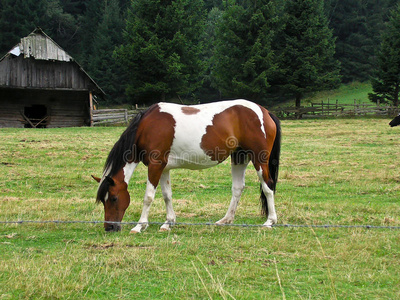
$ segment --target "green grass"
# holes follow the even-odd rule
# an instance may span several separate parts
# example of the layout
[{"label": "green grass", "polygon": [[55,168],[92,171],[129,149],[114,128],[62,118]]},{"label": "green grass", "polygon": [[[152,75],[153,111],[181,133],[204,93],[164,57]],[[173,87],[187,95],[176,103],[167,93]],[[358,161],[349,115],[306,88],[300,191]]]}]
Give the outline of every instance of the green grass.
[{"label": "green grass", "polygon": [[[400,230],[345,228],[277,228],[273,229],[193,226],[175,226],[171,232],[158,232],[158,225],[152,225],[142,234],[130,235],[128,225],[120,233],[106,234],[101,224],[0,224],[0,299],[285,299],[399,299]],[[276,203],[279,223],[312,224],[400,226],[399,128],[389,128],[387,119],[315,120],[283,121],[282,160]],[[103,220],[103,208],[94,201],[97,185],[89,175],[101,175],[102,166],[109,151],[124,128],[78,128],[35,130],[23,129],[0,129],[0,220]],[[179,222],[215,222],[225,214],[230,198],[230,165],[227,161],[216,168],[200,171],[176,170],[172,172],[173,201]],[[266,219],[259,214],[259,184],[254,170],[249,166],[246,178],[246,187],[236,215],[235,223],[262,224]],[[129,186],[133,199],[123,221],[138,221],[146,180],[146,168],[139,166]],[[159,191],[150,213],[150,221],[164,222],[165,210]]]},{"label": "green grass", "polygon": [[368,82],[360,83],[362,82],[354,82],[347,84],[342,84],[338,89],[318,92],[305,98],[303,103],[320,103],[322,100],[325,104],[329,101],[331,103],[336,103],[336,99],[339,104],[354,104],[355,100],[358,103],[370,103],[370,100],[368,98],[368,94],[372,92],[372,85]]}]

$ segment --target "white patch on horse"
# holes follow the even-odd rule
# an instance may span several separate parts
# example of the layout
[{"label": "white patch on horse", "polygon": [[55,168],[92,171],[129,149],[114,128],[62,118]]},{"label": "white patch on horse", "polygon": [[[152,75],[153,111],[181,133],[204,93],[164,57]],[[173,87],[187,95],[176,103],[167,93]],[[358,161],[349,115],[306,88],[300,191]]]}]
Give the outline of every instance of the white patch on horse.
[{"label": "white patch on horse", "polygon": [[128,185],[130,180],[132,176],[134,171],[136,168],[138,164],[133,162],[131,163],[125,163],[127,164],[123,167],[124,175],[124,180],[127,185]]},{"label": "white patch on horse", "polygon": [[148,226],[148,219],[150,207],[154,199],[156,191],[156,187],[154,187],[152,183],[148,180],[147,181],[146,190],[143,202],[143,206],[141,216],[139,220],[137,225],[133,228],[131,229],[131,233],[139,233],[143,230],[145,230]]},{"label": "white patch on horse", "polygon": [[261,186],[264,193],[267,199],[268,213],[267,221],[263,224],[263,226],[268,227],[273,227],[271,226],[277,223],[277,217],[275,209],[274,198],[274,191],[270,189],[265,181],[264,182],[263,176],[263,172],[261,168],[257,172],[257,174],[261,183]]},{"label": "white patch on horse", "polygon": [[217,161],[211,160],[211,157],[204,152],[200,145],[203,137],[206,132],[207,126],[213,125],[213,117],[231,107],[239,105],[251,109],[259,117],[262,133],[266,136],[263,119],[263,114],[261,108],[256,104],[246,100],[233,100],[231,101],[224,101],[206,104],[190,106],[199,110],[196,114],[187,114],[182,111],[182,105],[167,103],[159,103],[160,111],[172,115],[175,121],[175,134],[168,159],[167,169],[179,168],[198,169],[208,168],[217,165]]}]

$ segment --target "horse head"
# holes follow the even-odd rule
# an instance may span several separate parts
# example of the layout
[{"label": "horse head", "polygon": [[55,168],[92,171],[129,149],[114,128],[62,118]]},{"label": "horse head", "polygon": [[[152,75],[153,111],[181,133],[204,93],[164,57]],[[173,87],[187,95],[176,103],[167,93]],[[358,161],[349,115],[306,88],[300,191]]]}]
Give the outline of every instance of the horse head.
[{"label": "horse head", "polygon": [[105,216],[105,220],[104,227],[106,231],[121,231],[121,225],[114,223],[107,223],[110,222],[121,222],[123,218],[125,212],[130,203],[130,197],[129,193],[127,189],[127,183],[123,180],[119,180],[118,176],[114,177],[106,176],[102,179],[92,175],[93,179],[97,181],[100,185],[98,190],[96,202],[101,202],[104,206]]}]

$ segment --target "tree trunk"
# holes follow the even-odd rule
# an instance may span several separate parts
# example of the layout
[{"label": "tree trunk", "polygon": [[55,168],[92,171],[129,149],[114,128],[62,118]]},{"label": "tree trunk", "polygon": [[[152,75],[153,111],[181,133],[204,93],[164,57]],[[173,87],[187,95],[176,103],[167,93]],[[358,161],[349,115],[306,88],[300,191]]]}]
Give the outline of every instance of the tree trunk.
[{"label": "tree trunk", "polygon": [[297,110],[296,113],[296,119],[301,119],[302,117],[302,113],[300,112],[300,108],[302,95],[299,93],[296,94],[295,105]]},{"label": "tree trunk", "polygon": [[393,100],[393,104],[396,108],[398,106],[399,102],[399,97],[400,87],[400,83],[397,83],[396,88],[395,86],[395,91]]}]

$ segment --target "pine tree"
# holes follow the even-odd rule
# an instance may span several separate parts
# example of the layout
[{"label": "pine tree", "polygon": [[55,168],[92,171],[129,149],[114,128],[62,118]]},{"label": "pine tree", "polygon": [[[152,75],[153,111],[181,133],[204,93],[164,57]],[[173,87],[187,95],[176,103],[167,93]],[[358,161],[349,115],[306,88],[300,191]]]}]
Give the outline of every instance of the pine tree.
[{"label": "pine tree", "polygon": [[331,29],[329,29],[327,19],[324,13],[323,0],[288,0],[286,3],[286,25],[280,40],[280,56],[279,60],[280,66],[280,86],[284,90],[292,93],[295,98],[296,107],[300,106],[301,100],[306,93],[335,87],[340,83],[339,70],[339,63],[334,59],[335,47],[334,40]]},{"label": "pine tree", "polygon": [[47,6],[45,0],[2,0],[2,9],[0,12],[0,26],[1,30],[0,39],[0,55],[2,56],[16,44],[20,41],[20,38],[26,36],[35,29],[35,27],[39,26],[45,29],[48,22],[48,17],[46,13]]},{"label": "pine tree", "polygon": [[127,16],[127,23],[124,38],[125,43],[116,53],[129,74],[129,81],[126,93],[133,103],[153,102],[163,100],[168,96],[188,96],[201,85],[199,78],[203,68],[200,59],[201,48],[200,39],[204,24],[204,13],[202,0],[134,0]]},{"label": "pine tree", "polygon": [[[93,51],[96,51],[94,46],[99,29],[100,23],[104,23],[108,22],[109,17],[105,17],[105,13],[110,14],[104,10],[110,5],[105,4],[103,0],[100,1],[96,0],[88,0],[84,2],[86,7],[84,15],[80,18],[81,20],[79,29],[77,33],[80,39],[79,48],[79,52],[76,57],[76,58],[83,67],[89,69],[88,65],[90,61],[93,57]],[[116,33],[120,36],[122,36],[121,32]],[[108,33],[104,32],[102,33],[108,36]],[[114,32],[111,34],[115,34]],[[112,45],[115,47],[116,45]],[[121,22],[123,21],[119,20]]]},{"label": "pine tree", "polygon": [[218,23],[220,22],[223,12],[217,8],[213,8],[209,13],[206,21],[205,28],[202,34],[203,51],[201,56],[202,61],[204,62],[205,68],[202,81],[203,83],[202,87],[196,93],[198,98],[203,102],[209,102],[218,99],[219,93],[214,74],[213,73],[215,66],[216,59],[215,58],[217,39],[217,33]]},{"label": "pine tree", "polygon": [[48,18],[48,21],[46,25],[42,25],[43,30],[63,48],[75,58],[79,60],[80,49],[78,45],[80,42],[80,37],[76,34],[80,26],[78,20],[80,17],[69,12],[64,10],[61,0],[48,0],[47,3],[46,14]]},{"label": "pine tree", "polygon": [[379,51],[380,37],[380,33],[383,29],[384,22],[387,21],[388,12],[398,0],[326,0],[330,17],[330,24],[336,38],[336,51],[335,58],[341,62],[341,69],[342,81],[346,83],[356,80],[365,81],[370,79],[370,71],[373,67],[375,60],[375,52]]},{"label": "pine tree", "polygon": [[105,92],[107,102],[111,102],[118,103],[122,101],[123,97],[123,92],[124,86],[122,81],[123,75],[113,53],[116,47],[122,43],[122,36],[123,22],[120,17],[119,0],[103,0],[102,18],[93,37],[93,41],[91,46],[91,50],[88,54],[88,62],[87,71],[102,88]]},{"label": "pine tree", "polygon": [[370,100],[374,102],[391,103],[396,106],[399,106],[400,81],[400,5],[398,5],[392,12],[388,23],[382,37],[381,48],[378,57],[378,66],[375,77],[371,81],[373,89],[373,93],[369,94]]},{"label": "pine tree", "polygon": [[251,99],[258,102],[262,102],[267,94],[270,87],[269,81],[273,78],[276,67],[274,52],[272,45],[280,26],[277,20],[277,7],[274,1],[266,0],[260,1],[244,1],[240,4],[230,5],[226,10],[219,25],[217,46],[215,57],[214,80],[221,91],[223,97],[242,97]]}]

